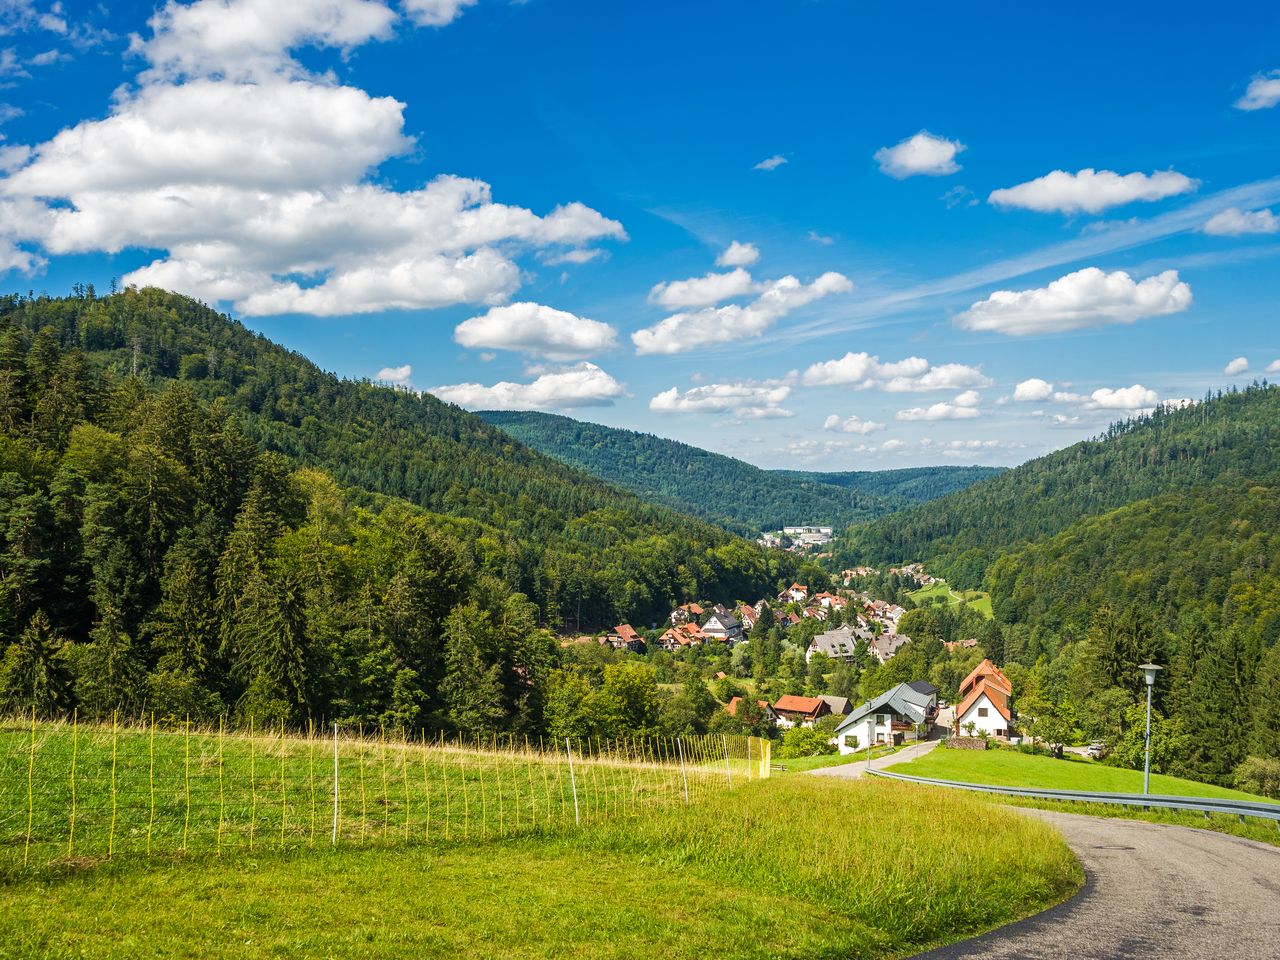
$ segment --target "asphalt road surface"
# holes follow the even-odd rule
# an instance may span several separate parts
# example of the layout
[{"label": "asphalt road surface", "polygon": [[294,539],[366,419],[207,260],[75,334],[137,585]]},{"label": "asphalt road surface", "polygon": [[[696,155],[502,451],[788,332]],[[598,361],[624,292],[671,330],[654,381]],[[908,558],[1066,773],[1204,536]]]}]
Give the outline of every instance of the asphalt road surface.
[{"label": "asphalt road surface", "polygon": [[[939,740],[917,742],[895,753],[872,759],[871,766],[876,770],[882,769],[919,758],[938,746]],[[847,778],[857,778],[865,775],[866,761],[860,757],[855,762],[829,767],[819,768],[809,771],[810,775],[819,776]]]},{"label": "asphalt road surface", "polygon": [[1280,848],[1214,832],[1183,827],[1028,809],[1019,812],[1043,818],[1061,831],[1085,868],[1086,885],[1074,898],[1043,913],[976,938],[918,955],[929,960],[976,958],[995,960],[1143,960],[1277,960],[1280,956]]}]

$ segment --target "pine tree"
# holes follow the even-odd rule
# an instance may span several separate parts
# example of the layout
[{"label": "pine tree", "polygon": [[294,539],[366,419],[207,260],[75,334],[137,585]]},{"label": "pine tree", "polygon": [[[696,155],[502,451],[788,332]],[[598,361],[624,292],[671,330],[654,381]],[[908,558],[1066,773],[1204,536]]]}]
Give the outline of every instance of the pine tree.
[{"label": "pine tree", "polygon": [[473,604],[456,607],[445,621],[445,674],[440,691],[447,720],[458,732],[475,737],[497,730],[503,721],[502,692],[497,665],[484,661],[475,626],[478,610]]},{"label": "pine tree", "polygon": [[55,633],[43,611],[37,610],[17,641],[9,645],[0,664],[0,703],[6,711],[25,712],[34,708],[42,716],[58,716],[72,707],[72,678],[66,662],[67,644],[64,638]]}]

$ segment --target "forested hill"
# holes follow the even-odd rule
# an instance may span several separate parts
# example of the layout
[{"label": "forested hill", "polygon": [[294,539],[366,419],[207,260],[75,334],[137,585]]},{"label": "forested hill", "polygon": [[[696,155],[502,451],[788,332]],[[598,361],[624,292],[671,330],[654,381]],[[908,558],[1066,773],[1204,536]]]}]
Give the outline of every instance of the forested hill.
[{"label": "forested hill", "polygon": [[649,434],[574,420],[568,417],[536,412],[484,411],[478,415],[528,446],[650,500],[661,502],[749,534],[807,523],[847,526],[962,487],[996,471],[990,468],[921,468],[913,470],[824,474],[764,470],[736,459]]},{"label": "forested hill", "polygon": [[[368,504],[377,495],[396,497],[450,520],[447,526],[470,545],[481,565],[536,602],[542,621],[552,626],[599,627],[631,618],[647,624],[665,615],[673,601],[710,596],[754,598],[795,573],[789,558],[767,553],[719,528],[643,501],[529,449],[473,415],[431,397],[360,382],[344,381],[193,300],[148,288],[96,298],[90,289],[63,299],[8,297],[0,301],[0,333],[4,338],[0,403],[11,461],[3,469],[25,469],[29,483],[48,491],[77,424],[101,425],[128,434],[118,411],[143,405],[150,394],[180,387],[230,421],[255,448],[284,454],[295,465],[321,468],[348,488],[345,495]],[[188,512],[164,522],[175,528],[194,521]],[[235,509],[233,504],[212,502],[210,510]]]},{"label": "forested hill", "polygon": [[1079,521],[1153,496],[1239,481],[1270,483],[1280,478],[1280,389],[1265,385],[1209,397],[1181,409],[1164,410],[1111,426],[1103,436],[1076,444],[980,482],[964,490],[852,529],[844,558],[874,563],[923,559],[960,586],[977,586],[996,557],[1027,543],[1057,534]]}]

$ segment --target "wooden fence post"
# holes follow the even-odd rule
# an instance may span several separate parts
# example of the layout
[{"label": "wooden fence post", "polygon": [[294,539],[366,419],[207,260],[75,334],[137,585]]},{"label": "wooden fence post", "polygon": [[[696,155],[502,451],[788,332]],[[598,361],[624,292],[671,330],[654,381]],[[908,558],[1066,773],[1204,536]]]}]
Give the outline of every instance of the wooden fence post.
[{"label": "wooden fence post", "polygon": [[567,736],[565,741],[571,781],[571,787],[573,794],[575,818],[575,825],[580,825],[580,817],[578,797],[576,789],[576,782],[570,740]]}]

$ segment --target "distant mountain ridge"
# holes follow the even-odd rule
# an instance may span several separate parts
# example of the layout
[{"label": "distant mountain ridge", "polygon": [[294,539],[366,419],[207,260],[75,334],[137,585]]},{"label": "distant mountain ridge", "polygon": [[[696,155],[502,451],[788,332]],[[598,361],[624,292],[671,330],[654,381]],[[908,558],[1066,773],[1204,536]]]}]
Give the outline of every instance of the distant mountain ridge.
[{"label": "distant mountain ridge", "polygon": [[771,471],[687,444],[631,430],[615,428],[542,412],[482,411],[477,415],[531,448],[645,498],[699,516],[747,535],[810,522],[841,527],[884,515],[930,497],[943,495],[1001,471],[986,467],[931,467],[879,472],[873,471],[817,474],[800,471]]}]

